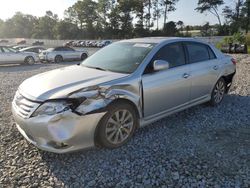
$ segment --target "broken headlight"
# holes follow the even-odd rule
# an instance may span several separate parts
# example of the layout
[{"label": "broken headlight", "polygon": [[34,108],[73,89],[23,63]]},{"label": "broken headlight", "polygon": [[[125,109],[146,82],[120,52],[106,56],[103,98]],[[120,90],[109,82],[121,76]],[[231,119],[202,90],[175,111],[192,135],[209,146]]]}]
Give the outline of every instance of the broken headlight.
[{"label": "broken headlight", "polygon": [[32,115],[32,117],[43,115],[53,115],[64,112],[65,111],[72,110],[72,111],[76,109],[85,99],[86,98],[80,98],[80,99],[62,100],[48,101],[39,106],[36,110]]}]

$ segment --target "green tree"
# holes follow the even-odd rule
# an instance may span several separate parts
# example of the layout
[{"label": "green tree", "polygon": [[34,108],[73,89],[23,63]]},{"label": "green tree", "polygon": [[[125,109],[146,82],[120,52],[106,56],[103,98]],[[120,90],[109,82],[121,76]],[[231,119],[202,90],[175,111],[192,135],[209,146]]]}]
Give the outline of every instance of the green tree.
[{"label": "green tree", "polygon": [[108,16],[109,22],[107,31],[109,34],[109,38],[118,38],[119,36],[120,31],[121,33],[120,26],[120,18],[121,20],[118,7],[115,7],[113,4],[113,8],[111,10],[110,14]]},{"label": "green tree", "polygon": [[153,11],[153,20],[156,21],[156,30],[159,30],[159,21],[163,13],[164,13],[163,8],[162,0],[154,0],[152,1]]},{"label": "green tree", "polygon": [[46,11],[46,12],[45,16],[39,18],[36,25],[35,24],[34,31],[32,36],[33,38],[50,39],[54,39],[56,38],[55,27],[58,21],[58,16],[50,11]]},{"label": "green tree", "polygon": [[33,30],[34,27],[37,20],[34,16],[30,15],[25,15],[19,12],[17,12],[13,17],[7,20],[6,21],[2,26],[2,34],[6,37],[11,37],[30,38],[32,34]]},{"label": "green tree", "polygon": [[3,20],[1,18],[0,21],[0,36],[1,38],[4,37],[3,30],[4,24],[5,24]]},{"label": "green tree", "polygon": [[55,30],[56,36],[56,38],[59,39],[77,39],[79,36],[79,29],[76,24],[74,24],[66,20],[61,20],[63,21],[59,21],[56,26],[54,32]]},{"label": "green tree", "polygon": [[242,20],[243,16],[242,13],[242,9],[244,5],[244,1],[242,0],[238,0],[235,2],[235,6],[234,8],[227,6],[225,6],[223,10],[223,14],[228,25],[229,23],[231,30],[232,33],[238,32],[239,30],[242,26]]},{"label": "green tree", "polygon": [[218,7],[224,4],[224,1],[222,0],[199,0],[198,2],[198,6],[195,10],[199,11],[197,12],[203,13],[207,11],[214,15],[218,20],[220,27],[222,24],[221,19],[218,11]]},{"label": "green tree", "polygon": [[65,12],[65,17],[70,21],[78,24],[81,30],[82,33],[84,28],[85,30],[85,38],[93,38],[95,37],[95,33],[94,26],[95,26],[98,19],[97,8],[97,4],[95,1],[91,0],[78,0],[73,6],[68,8]]},{"label": "green tree", "polygon": [[176,25],[176,23],[172,21],[168,22],[164,25],[163,34],[166,36],[176,36],[178,32]]},{"label": "green tree", "polygon": [[242,23],[242,28],[245,29],[246,33],[248,33],[250,28],[250,0],[246,0],[242,9],[242,18],[243,16],[242,21],[243,25]]},{"label": "green tree", "polygon": [[180,22],[179,20],[176,24],[178,27],[180,31],[182,31],[184,27],[184,22],[180,20]]},{"label": "green tree", "polygon": [[202,26],[201,31],[201,35],[205,37],[207,36],[211,36],[211,27],[208,21],[207,23]]},{"label": "green tree", "polygon": [[172,11],[175,11],[176,9],[176,3],[180,0],[162,0],[162,3],[161,3],[164,7],[164,20],[163,22],[164,26],[166,25],[167,17],[168,13]]},{"label": "green tree", "polygon": [[117,7],[118,7],[120,23],[121,30],[120,37],[129,38],[133,36],[133,25],[132,23],[133,19],[132,14],[135,10],[136,1],[134,0],[119,0]]}]

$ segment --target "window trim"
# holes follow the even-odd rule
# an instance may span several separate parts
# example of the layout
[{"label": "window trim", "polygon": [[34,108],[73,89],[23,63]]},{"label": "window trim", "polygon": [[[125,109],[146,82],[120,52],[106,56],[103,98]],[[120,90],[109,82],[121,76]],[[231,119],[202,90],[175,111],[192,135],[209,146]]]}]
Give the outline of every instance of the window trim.
[{"label": "window trim", "polygon": [[211,58],[210,54],[211,55],[209,52],[209,56],[210,60],[218,59],[217,58],[217,57],[215,53],[209,45],[207,45],[208,51],[211,51],[215,58]]},{"label": "window trim", "polygon": [[[186,42],[182,42],[185,44],[183,44],[184,46],[187,58],[188,59],[187,64],[201,63],[201,62],[214,60],[218,58],[217,57],[213,50],[212,50],[210,46],[204,43],[193,41],[190,41]],[[190,57],[188,49],[187,44],[192,44],[199,45],[203,46],[202,45],[206,47],[209,58],[210,59],[202,61],[194,62],[190,62]],[[209,48],[213,54],[214,54],[215,58],[211,58],[209,51]]]}]

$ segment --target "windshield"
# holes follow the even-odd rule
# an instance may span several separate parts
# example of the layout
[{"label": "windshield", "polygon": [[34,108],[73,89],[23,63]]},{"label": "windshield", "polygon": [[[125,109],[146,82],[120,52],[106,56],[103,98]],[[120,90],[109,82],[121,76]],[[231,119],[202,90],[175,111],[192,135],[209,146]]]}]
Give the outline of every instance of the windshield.
[{"label": "windshield", "polygon": [[138,43],[122,42],[118,42],[120,43],[115,43],[104,48],[94,54],[84,61],[81,65],[84,66],[97,69],[110,71],[113,72],[126,73],[130,73],[134,72],[148,54],[151,51],[155,44],[150,43]]},{"label": "windshield", "polygon": [[18,51],[10,47],[2,47],[2,50],[5,52],[12,52],[16,53]]}]

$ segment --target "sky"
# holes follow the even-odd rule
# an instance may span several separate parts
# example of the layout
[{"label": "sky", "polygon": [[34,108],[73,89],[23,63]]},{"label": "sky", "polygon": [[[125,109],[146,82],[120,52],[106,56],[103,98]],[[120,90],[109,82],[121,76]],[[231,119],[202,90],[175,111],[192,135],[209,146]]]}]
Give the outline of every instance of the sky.
[{"label": "sky", "polygon": [[[59,18],[63,18],[64,11],[70,6],[74,4],[78,0],[2,0],[0,8],[0,19],[5,20],[12,17],[15,13],[15,12],[19,11],[25,14],[30,14],[36,16],[43,16],[47,10],[51,10],[53,13],[58,14]],[[212,15],[208,13],[206,14],[201,14],[193,10],[196,8],[198,0],[179,0],[176,7],[177,9],[176,11],[169,14],[168,17],[169,21],[176,21],[183,20],[185,25],[199,25],[207,23],[205,22],[210,22],[210,24],[214,24],[218,22],[216,18]],[[227,4],[232,5],[235,0],[225,0]]]}]

